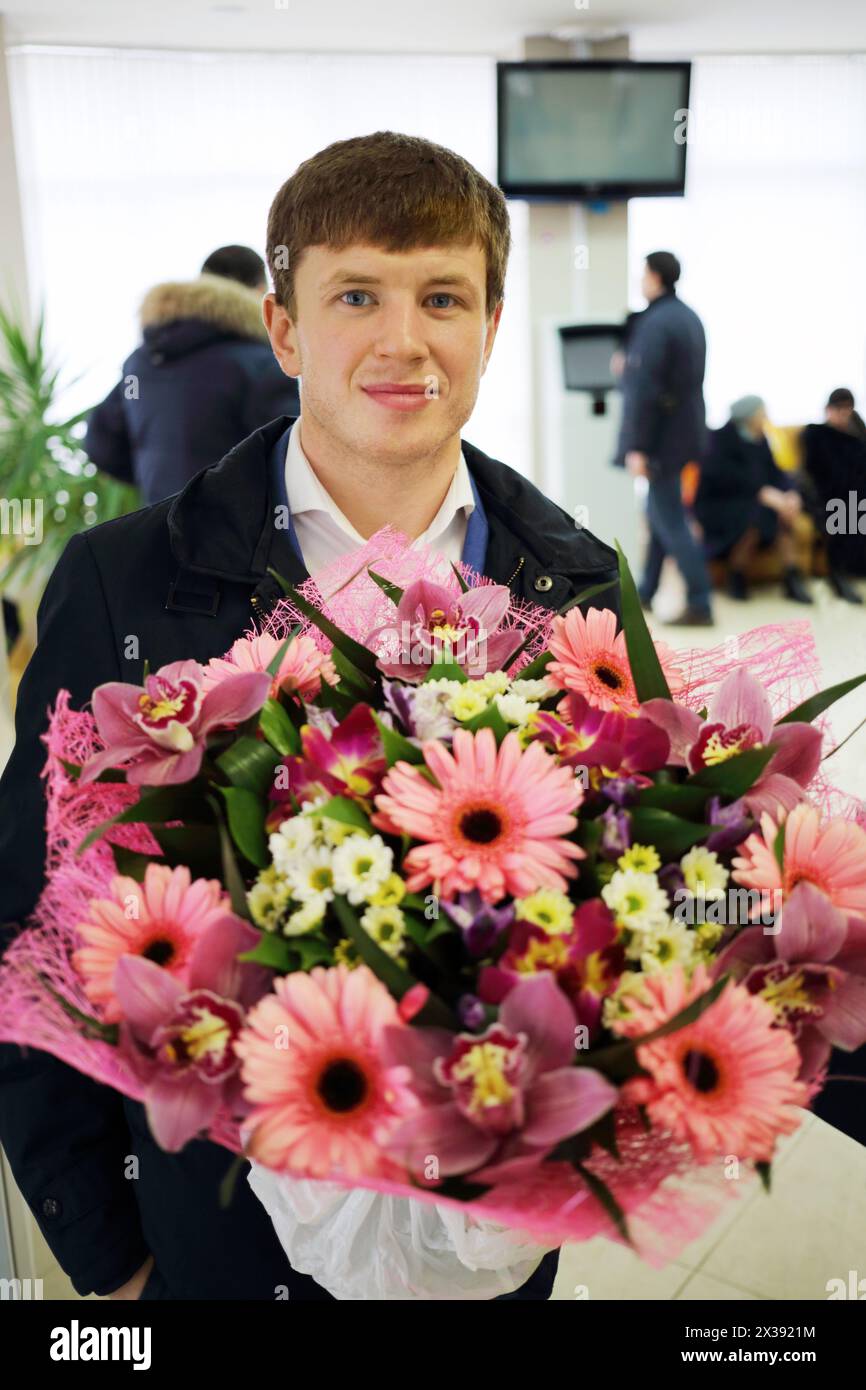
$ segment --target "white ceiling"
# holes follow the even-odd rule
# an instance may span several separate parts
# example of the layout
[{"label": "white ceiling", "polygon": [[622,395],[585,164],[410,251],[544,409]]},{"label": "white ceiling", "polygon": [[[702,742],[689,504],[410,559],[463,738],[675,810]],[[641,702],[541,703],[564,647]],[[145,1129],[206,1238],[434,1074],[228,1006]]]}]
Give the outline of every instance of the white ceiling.
[{"label": "white ceiling", "polygon": [[48,0],[10,0],[3,11],[7,44],[60,44],[243,51],[335,51],[489,53],[502,57],[520,57],[519,44],[525,36],[563,32],[591,37],[626,31],[631,35],[633,55],[685,56],[714,52],[816,52],[866,51],[866,4],[861,0],[630,0],[435,0],[429,4],[392,0],[240,0]]}]

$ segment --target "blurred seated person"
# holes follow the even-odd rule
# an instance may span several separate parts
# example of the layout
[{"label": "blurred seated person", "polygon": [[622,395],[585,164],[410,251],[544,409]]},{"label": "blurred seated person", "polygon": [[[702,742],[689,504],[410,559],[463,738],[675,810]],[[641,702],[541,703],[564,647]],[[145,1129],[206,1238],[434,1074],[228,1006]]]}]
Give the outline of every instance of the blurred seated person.
[{"label": "blurred seated person", "polygon": [[[849,575],[866,575],[866,516],[861,513],[859,504],[866,496],[866,429],[856,410],[853,394],[846,388],[838,388],[830,393],[825,409],[825,423],[807,425],[802,434],[804,469],[809,484],[808,505],[827,553],[829,582],[837,594],[848,602],[860,604],[864,601],[849,580]],[[854,493],[853,509],[849,500]]]},{"label": "blurred seated person", "polygon": [[140,309],[143,342],[123,364],[123,378],[89,416],[84,449],[100,470],[139,487],[144,505],[155,503],[181,490],[197,472],[218,462],[232,447],[276,417],[300,415],[298,384],[282,372],[274,357],[262,319],[261,301],[268,288],[264,262],[253,249],[241,246],[224,246],[210,255],[195,281],[160,283],[147,293]]},{"label": "blurred seated person", "polygon": [[765,434],[766,412],[762,398],[750,394],[733,403],[729,421],[719,430],[711,431],[706,457],[702,460],[694,513],[703,530],[705,551],[709,559],[727,559],[727,593],[737,601],[748,598],[747,570],[757,550],[777,548],[783,568],[785,594],[797,603],[813,603],[795,559],[793,523],[802,509],[802,500],[791,475],[777,467]]}]

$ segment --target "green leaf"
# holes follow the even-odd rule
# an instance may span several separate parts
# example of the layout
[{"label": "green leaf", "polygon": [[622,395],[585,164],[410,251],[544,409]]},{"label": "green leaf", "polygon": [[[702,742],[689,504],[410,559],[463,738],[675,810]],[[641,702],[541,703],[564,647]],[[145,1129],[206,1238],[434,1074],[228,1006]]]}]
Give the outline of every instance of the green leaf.
[{"label": "green leaf", "polygon": [[652,807],[643,808],[639,806],[631,812],[631,827],[633,840],[637,843],[655,845],[663,861],[678,858],[695,844],[704,839],[712,832],[712,826],[694,822],[682,818],[666,810]]},{"label": "green leaf", "polygon": [[387,725],[376,712],[372,711],[373,718],[381,736],[387,765],[390,767],[400,760],[415,764],[423,763],[423,755],[421,749],[407,739],[403,734]]},{"label": "green leaf", "polygon": [[840,698],[866,681],[866,672],[835,685],[810,697],[790,711],[777,722],[782,724],[790,722],[805,722],[810,723]]},{"label": "green leaf", "polygon": [[462,721],[460,726],[470,732],[476,732],[484,728],[491,728],[494,733],[497,745],[501,744],[511,727],[506,722],[496,704],[491,702],[486,709],[466,721]]},{"label": "green leaf", "polygon": [[[533,679],[540,679],[545,673],[546,669],[553,659],[552,652],[544,651],[540,653],[512,678],[516,680]],[[513,664],[509,661],[509,667]],[[552,695],[556,693],[552,691]]]},{"label": "green leaf", "polygon": [[622,611],[622,623],[631,671],[639,701],[643,703],[653,698],[672,699],[641,605],[635,583],[623,551],[617,540],[616,549],[618,554]]},{"label": "green leaf", "polygon": [[333,961],[333,949],[322,937],[307,935],[289,937],[290,942],[299,955],[301,970],[308,971],[319,965],[331,965]]},{"label": "green leaf", "polygon": [[240,917],[246,920],[251,920],[246,897],[246,888],[238,865],[233,843],[220,805],[215,796],[209,796],[208,800],[213,807],[217,821],[219,833],[219,842],[223,872],[222,877],[229,894],[233,911]]},{"label": "green leaf", "polygon": [[368,566],[367,571],[369,576],[382,590],[391,600],[396,607],[399,603],[405,591],[397,585],[377,573]]},{"label": "green leaf", "polygon": [[685,785],[706,788],[710,793],[735,799],[741,796],[755,784],[776,750],[772,746],[748,749],[723,761],[702,769],[689,777]]},{"label": "green leaf", "polygon": [[41,982],[42,986],[54,999],[70,1019],[78,1025],[88,1035],[114,1045],[118,1042],[119,1030],[117,1024],[107,1024],[100,1020],[82,1012],[54,988],[45,974],[37,970],[32,966],[28,966]]},{"label": "green leaf", "polygon": [[421,684],[434,680],[443,679],[453,680],[462,683],[468,683],[469,677],[460,665],[455,662],[445,660],[433,664],[428,669]]},{"label": "green leaf", "polygon": [[221,865],[219,835],[216,825],[169,827],[156,823],[149,828],[163,851],[164,859],[159,861],[173,867],[184,865],[188,867],[193,878],[219,878]]},{"label": "green leaf", "polygon": [[347,657],[338,648],[334,647],[331,653],[331,658],[341,680],[342,685],[360,702],[369,700],[376,688],[372,680],[368,677]]},{"label": "green leaf", "polygon": [[604,1182],[583,1165],[578,1163],[575,1167],[593,1194],[608,1214],[623,1240],[630,1244],[632,1243],[625,1214],[613,1194]]},{"label": "green leaf", "polygon": [[[345,897],[336,895],[333,902],[335,913],[347,937],[352,940],[362,959],[398,1001],[419,982],[385,952],[363,927],[358,916]],[[455,1029],[459,1026],[459,1021],[447,1005],[431,993],[422,1009],[413,1021],[416,1026],[440,1026]]]},{"label": "green leaf", "polygon": [[707,801],[711,793],[708,788],[682,783],[659,783],[640,791],[638,805],[643,807],[660,809],[683,815],[687,819],[694,815],[702,816]]},{"label": "green leaf", "polygon": [[216,764],[225,774],[233,786],[246,789],[261,797],[265,797],[273,784],[275,770],[280,760],[279,752],[266,740],[248,737],[239,739],[217,758]]},{"label": "green leaf", "polygon": [[151,826],[173,820],[182,820],[186,823],[207,824],[207,818],[204,812],[205,799],[200,784],[193,782],[144,789],[136,802],[91,829],[76,848],[76,858],[80,855],[112,826],[119,824],[146,824]]},{"label": "green leaf", "polygon": [[465,580],[457,566],[452,561],[452,569],[458,581],[460,587],[461,593],[465,593],[469,591],[470,586]]},{"label": "green leaf", "polygon": [[262,710],[259,722],[259,726],[267,742],[283,757],[299,753],[301,747],[300,736],[285,707],[278,701],[269,698]]},{"label": "green leaf", "polygon": [[368,833],[373,833],[371,822],[368,816],[357,802],[348,797],[335,795],[322,805],[317,805],[314,814],[355,827]]},{"label": "green leaf", "polygon": [[267,867],[270,862],[267,837],[264,827],[266,809],[258,795],[244,787],[220,787],[219,791],[226,803],[229,830],[236,846],[248,861],[260,869]]},{"label": "green leaf", "polygon": [[302,595],[275,570],[269,566],[268,572],[277,580],[299,610],[327,636],[335,648],[341,652],[361,671],[375,682],[378,678],[377,657],[372,651],[345,633]]},{"label": "green leaf", "polygon": [[294,948],[294,938],[288,939],[275,933],[262,932],[256,946],[249,951],[239,954],[237,959],[241,961],[261,965],[285,974],[293,972],[297,967],[297,954]]}]

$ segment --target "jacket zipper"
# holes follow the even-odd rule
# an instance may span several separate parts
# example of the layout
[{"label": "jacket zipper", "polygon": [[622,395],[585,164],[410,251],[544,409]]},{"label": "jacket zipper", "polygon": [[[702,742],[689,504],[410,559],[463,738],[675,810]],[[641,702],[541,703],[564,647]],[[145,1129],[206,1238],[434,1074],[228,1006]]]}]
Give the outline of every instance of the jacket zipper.
[{"label": "jacket zipper", "polygon": [[525,561],[525,557],[521,556],[519,560],[518,564],[510,578],[506,582],[506,586],[510,587],[513,581],[524,566]]}]

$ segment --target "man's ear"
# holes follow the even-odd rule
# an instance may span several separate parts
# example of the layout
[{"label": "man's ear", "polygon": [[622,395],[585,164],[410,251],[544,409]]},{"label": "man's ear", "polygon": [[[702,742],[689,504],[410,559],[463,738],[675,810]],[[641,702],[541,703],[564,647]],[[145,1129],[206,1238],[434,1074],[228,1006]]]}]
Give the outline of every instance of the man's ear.
[{"label": "man's ear", "polygon": [[505,302],[501,300],[488,320],[485,343],[482,362],[481,375],[485,372],[489,361]]},{"label": "man's ear", "polygon": [[270,291],[264,297],[262,303],[262,315],[275,357],[285,374],[291,377],[298,377],[300,373],[297,344],[294,322],[284,307],[277,302],[274,292]]}]

